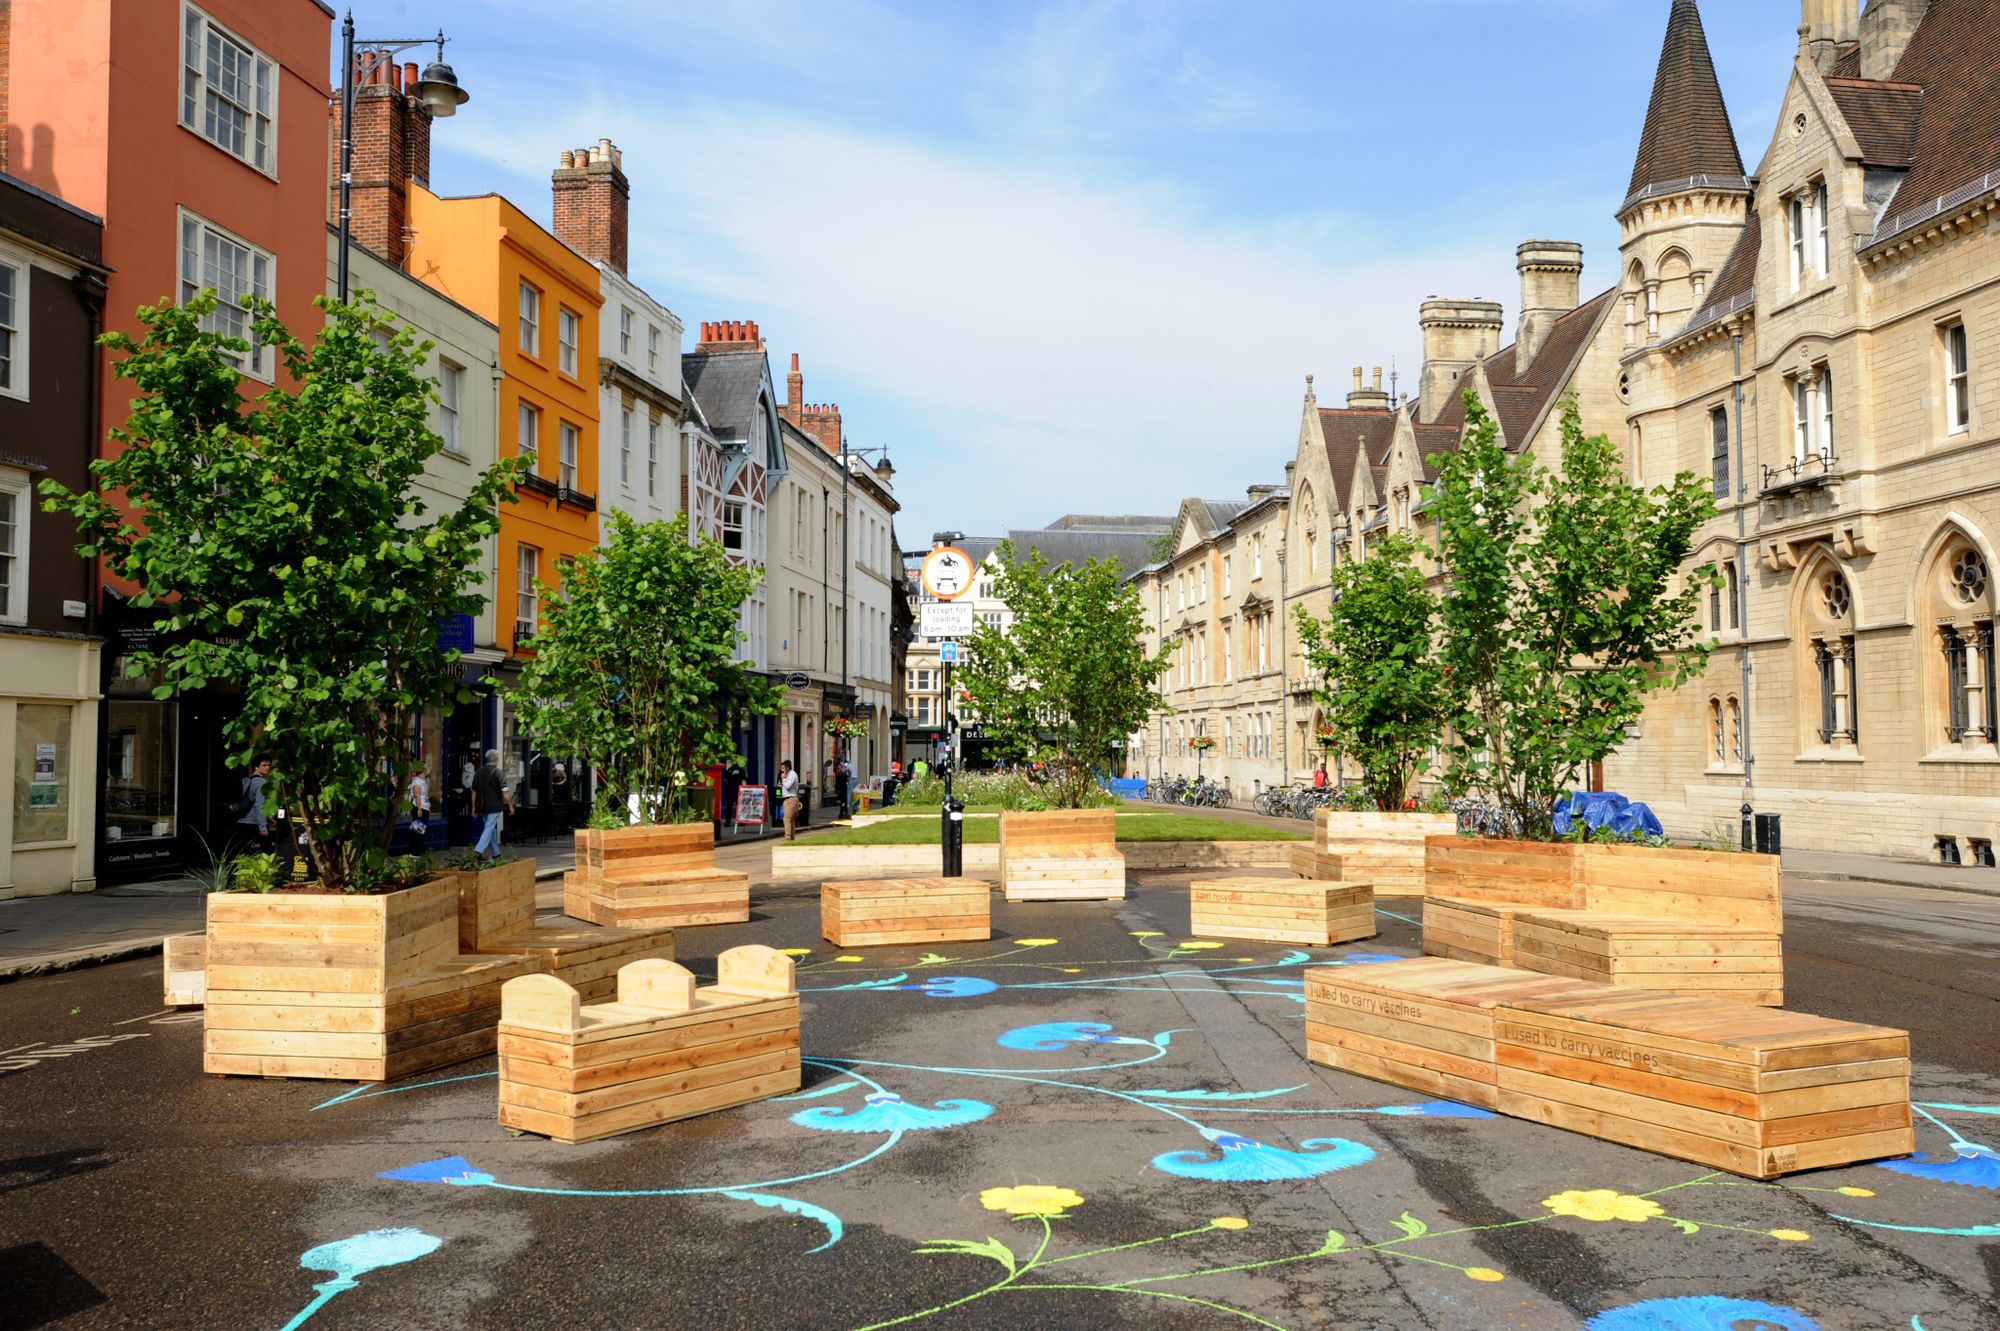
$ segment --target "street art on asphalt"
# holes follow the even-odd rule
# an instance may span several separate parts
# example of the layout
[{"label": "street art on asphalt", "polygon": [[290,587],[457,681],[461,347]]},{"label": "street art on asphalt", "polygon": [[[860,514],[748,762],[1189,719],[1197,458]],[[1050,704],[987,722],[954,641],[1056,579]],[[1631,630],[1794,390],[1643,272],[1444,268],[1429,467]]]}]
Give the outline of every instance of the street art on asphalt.
[{"label": "street art on asphalt", "polygon": [[[1311,1103],[1318,1081],[1264,1088],[1175,1083],[1172,1066],[1190,1031],[1138,1034],[1083,1014],[1004,1029],[990,1038],[1007,1062],[927,1064],[819,1051],[801,1061],[827,1076],[784,1100],[784,1115],[804,1136],[862,1137],[865,1148],[829,1165],[751,1179],[672,1187],[590,1189],[519,1184],[457,1155],[382,1171],[383,1179],[584,1199],[715,1198],[751,1204],[814,1222],[824,1235],[809,1253],[826,1253],[845,1238],[845,1224],[834,1209],[790,1194],[881,1161],[911,1134],[956,1132],[989,1122],[1008,1087],[1121,1102],[1188,1132],[1188,1146],[1152,1155],[1150,1168],[1175,1186],[1292,1184],[1365,1168],[1378,1158],[1375,1145],[1322,1133],[1284,1142],[1246,1125],[1287,1120],[1493,1119],[1491,1112],[1443,1100],[1358,1108]],[[1107,1297],[1199,1306],[1232,1323],[1280,1327],[1200,1281],[1218,1276],[1375,1258],[1437,1267],[1479,1284],[1506,1281],[1507,1271],[1477,1262],[1465,1246],[1475,1235],[1548,1224],[1671,1226],[1683,1239],[1807,1246],[1814,1234],[1788,1225],[1745,1226],[1740,1206],[1722,1211],[1689,1203],[1711,1189],[1873,1200],[1871,1187],[1757,1182],[1711,1172],[1643,1191],[1600,1188],[1562,1190],[1491,1224],[1441,1226],[1406,1209],[1371,1236],[1332,1230],[1302,1246],[1292,1230],[1275,1252],[1245,1217],[1216,1216],[1109,1246],[1065,1252],[1060,1223],[1089,1204],[1085,1190],[1034,1183],[986,1188],[980,1206],[1028,1227],[1026,1244],[985,1236],[928,1239],[918,1255],[993,1263],[995,1277],[947,1301],[868,1324],[867,1331],[924,1320],[989,1297]],[[1302,1004],[1304,964],[1363,965],[1400,958],[1366,951],[1320,956],[1291,948],[1274,960],[1215,955],[1223,946],[1142,931],[1133,935],[1150,956],[1142,963],[1061,959],[1053,939],[1020,940],[990,955],[957,958],[931,953],[866,980],[867,959],[848,954],[799,965],[800,976],[841,975],[842,984],[800,988],[822,996],[888,995],[915,1002],[974,1000],[1014,991],[1218,993]],[[1809,1311],[1716,1294],[1648,1300],[1599,1311],[1582,1325],[1590,1331],[1818,1331]],[[1949,1141],[1951,1154],[1884,1162],[1878,1167],[1921,1183],[1987,1191],[2000,1189],[2000,1153],[1953,1128],[1942,1115],[1997,1115],[2000,1107],[1926,1102],[1917,1112]],[[1931,1228],[1899,1222],[1913,1215],[1853,1216],[1819,1211],[1827,1223],[1955,1238],[2000,1237],[2000,1224]],[[1119,1270],[1119,1255],[1140,1249],[1189,1252],[1187,1268],[1161,1275]],[[316,1106],[316,1111],[470,1079],[461,1075],[405,1086],[359,1088]],[[907,1087],[939,1080],[965,1088],[942,1099],[919,1098]],[[1129,1085],[1141,1067],[1149,1086]],[[977,966],[989,975],[948,974]]]},{"label": "street art on asphalt", "polygon": [[336,1295],[359,1285],[358,1277],[380,1268],[406,1263],[428,1255],[442,1245],[443,1240],[413,1228],[384,1228],[316,1246],[299,1257],[300,1268],[331,1273],[333,1278],[315,1285],[316,1296],[285,1325],[283,1331],[297,1331]]}]

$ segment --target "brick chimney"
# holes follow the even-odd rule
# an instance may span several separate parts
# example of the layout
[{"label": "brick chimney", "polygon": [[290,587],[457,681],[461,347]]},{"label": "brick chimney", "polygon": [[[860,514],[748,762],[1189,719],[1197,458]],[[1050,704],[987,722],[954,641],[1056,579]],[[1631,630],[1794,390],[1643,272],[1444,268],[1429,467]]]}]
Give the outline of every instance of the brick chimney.
[{"label": "brick chimney", "polygon": [[1497,351],[1503,319],[1500,304],[1483,299],[1442,299],[1433,297],[1420,304],[1424,357],[1420,386],[1420,419],[1433,422],[1458,390],[1460,378],[1478,362]]},{"label": "brick chimney", "polygon": [[697,353],[710,352],[762,350],[762,342],[757,323],[753,321],[732,320],[728,321],[703,321],[700,325],[700,339],[696,348]]},{"label": "brick chimney", "polygon": [[[354,109],[351,202],[351,232],[354,242],[399,268],[404,264],[409,246],[408,215],[409,181],[428,186],[432,117],[411,92],[419,78],[415,63],[397,65],[383,57],[372,67],[365,82],[360,77],[368,61],[358,52]],[[328,220],[338,226],[340,174],[340,102],[337,96],[329,108],[330,152]]]},{"label": "brick chimney", "polygon": [[1387,393],[1382,386],[1382,370],[1380,366],[1373,367],[1372,387],[1363,387],[1363,369],[1357,365],[1353,370],[1353,388],[1346,397],[1346,407],[1351,410],[1389,410],[1392,404]]},{"label": "brick chimney", "polygon": [[629,182],[622,168],[622,152],[606,137],[595,146],[564,151],[552,176],[554,231],[557,238],[588,259],[600,263],[622,275],[628,272]]},{"label": "brick chimney", "polygon": [[780,407],[781,417],[818,442],[831,453],[839,455],[843,449],[841,413],[837,404],[806,404],[803,395],[803,379],[800,371],[798,353],[791,356],[791,368],[787,378],[787,402]]}]

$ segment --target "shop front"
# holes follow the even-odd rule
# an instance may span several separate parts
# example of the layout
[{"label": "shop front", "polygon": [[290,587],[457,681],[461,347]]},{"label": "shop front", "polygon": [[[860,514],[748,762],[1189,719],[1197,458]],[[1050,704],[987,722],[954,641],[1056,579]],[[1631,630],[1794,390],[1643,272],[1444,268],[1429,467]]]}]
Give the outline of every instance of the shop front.
[{"label": "shop front", "polygon": [[92,846],[97,795],[91,776],[97,746],[99,642],[75,636],[0,634],[9,665],[0,697],[0,751],[12,757],[11,799],[0,807],[0,899],[88,890],[95,886]]}]

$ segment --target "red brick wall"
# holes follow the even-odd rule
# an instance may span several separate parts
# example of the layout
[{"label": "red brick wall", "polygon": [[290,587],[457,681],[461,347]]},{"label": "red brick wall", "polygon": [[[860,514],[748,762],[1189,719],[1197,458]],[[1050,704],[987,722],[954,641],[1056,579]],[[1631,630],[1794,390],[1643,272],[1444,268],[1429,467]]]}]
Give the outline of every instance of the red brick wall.
[{"label": "red brick wall", "polygon": [[[427,185],[432,118],[401,90],[414,81],[415,66],[386,64],[372,70],[367,84],[356,88],[352,152],[351,229],[353,242],[400,267],[408,255],[408,183],[412,178]],[[337,96],[329,114],[329,172],[328,221],[337,225],[339,219],[340,163],[339,105]]]}]

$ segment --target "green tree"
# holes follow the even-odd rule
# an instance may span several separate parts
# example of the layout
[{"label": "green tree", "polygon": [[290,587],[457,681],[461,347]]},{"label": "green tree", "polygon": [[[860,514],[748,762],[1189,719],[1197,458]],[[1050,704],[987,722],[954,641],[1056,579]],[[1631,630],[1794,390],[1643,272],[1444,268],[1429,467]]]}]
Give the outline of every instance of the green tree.
[{"label": "green tree", "polygon": [[704,536],[691,538],[685,513],[668,522],[639,523],[622,512],[606,511],[600,548],[569,567],[559,593],[542,586],[541,622],[514,693],[525,724],[546,744],[581,756],[603,772],[602,794],[620,806],[635,805],[642,822],[661,823],[696,816],[688,796],[698,768],[734,760],[735,750],[724,719],[728,710],[767,715],[778,710],[778,694],[737,661],[740,610],[761,579],[761,570],[732,563],[721,543]]},{"label": "green tree", "polygon": [[1705,667],[1708,649],[1694,615],[1713,572],[1696,571],[1678,592],[1672,585],[1700,524],[1713,514],[1713,497],[1689,472],[1650,492],[1624,481],[1619,453],[1604,435],[1584,436],[1574,398],[1561,404],[1561,468],[1553,473],[1525,454],[1510,455],[1500,443],[1494,422],[1468,390],[1466,437],[1457,452],[1437,457],[1439,482],[1426,492],[1426,507],[1438,523],[1439,554],[1448,575],[1441,607],[1444,674],[1451,707],[1448,783],[1490,795],[1522,836],[1548,838],[1555,804],[1586,765],[1615,751],[1652,691],[1677,687]]},{"label": "green tree", "polygon": [[1023,554],[1004,541],[995,552],[1003,568],[995,590],[1008,606],[1013,622],[1005,632],[982,623],[968,646],[970,658],[957,675],[986,738],[1005,756],[1043,761],[1050,773],[1050,804],[1060,808],[1079,808],[1100,770],[1113,762],[1118,745],[1142,725],[1159,702],[1155,686],[1168,667],[1167,656],[1147,657],[1142,642],[1146,619],[1136,591],[1124,583],[1117,559],[1051,566],[1036,549]]},{"label": "green tree", "polygon": [[1331,604],[1326,619],[1320,621],[1301,605],[1295,613],[1302,655],[1321,681],[1316,691],[1338,743],[1361,763],[1365,791],[1379,810],[1399,810],[1441,735],[1446,713],[1442,668],[1434,645],[1439,606],[1416,559],[1422,547],[1405,535],[1392,535],[1373,547],[1366,559],[1342,564],[1333,571]]},{"label": "green tree", "polygon": [[321,299],[330,322],[308,350],[283,327],[268,303],[246,300],[257,344],[274,349],[285,380],[248,403],[241,395],[240,366],[251,344],[201,329],[216,299],[207,291],[180,308],[140,308],[144,340],[113,332],[101,341],[119,356],[113,371],[140,392],[126,425],[109,432],[118,452],[91,465],[96,490],[80,494],[44,481],[45,508],[72,516],[84,538],[77,550],[138,587],[132,604],[162,606],[160,644],[133,654],[131,675],[159,675],[158,699],[221,682],[241,688],[244,706],[225,728],[235,762],[269,755],[277,770],[266,807],[287,806],[310,835],[311,858],[324,885],[365,891],[382,885],[414,711],[474,695],[452,676],[457,653],[438,648],[440,621],[484,605],[475,593],[482,542],[498,530],[497,503],[512,500],[513,463],[500,463],[478,476],[462,506],[431,519],[414,484],[441,443],[428,424],[434,385],[422,376],[427,348],[362,295],[352,306]]}]

